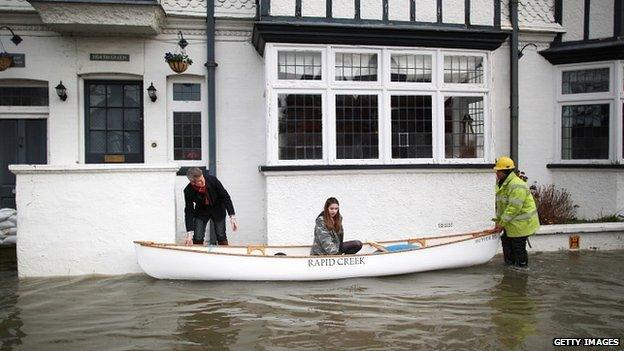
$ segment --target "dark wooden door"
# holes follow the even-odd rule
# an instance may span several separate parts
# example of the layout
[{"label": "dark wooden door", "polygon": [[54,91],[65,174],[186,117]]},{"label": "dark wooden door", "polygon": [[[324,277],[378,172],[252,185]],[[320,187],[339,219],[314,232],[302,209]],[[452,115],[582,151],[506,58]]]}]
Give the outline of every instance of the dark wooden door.
[{"label": "dark wooden door", "polygon": [[86,163],[144,163],[143,120],[143,99],[142,82],[124,81],[85,81],[85,146]]},{"label": "dark wooden door", "polygon": [[15,175],[8,170],[8,166],[14,164],[47,164],[47,119],[0,119],[0,208],[15,208]]}]

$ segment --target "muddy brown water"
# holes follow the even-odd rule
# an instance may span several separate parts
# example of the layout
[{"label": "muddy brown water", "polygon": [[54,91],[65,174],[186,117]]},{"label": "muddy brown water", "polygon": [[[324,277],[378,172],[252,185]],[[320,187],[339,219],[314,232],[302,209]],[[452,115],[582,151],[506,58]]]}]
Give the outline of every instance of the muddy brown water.
[{"label": "muddy brown water", "polygon": [[390,277],[340,280],[325,282],[216,282],[162,281],[138,275],[17,280],[14,249],[0,249],[0,350],[375,350],[456,349],[475,350],[535,350],[568,349],[553,346],[554,337],[591,337],[624,338],[624,251],[531,253],[530,271],[520,272],[504,267],[500,255],[482,266]]}]

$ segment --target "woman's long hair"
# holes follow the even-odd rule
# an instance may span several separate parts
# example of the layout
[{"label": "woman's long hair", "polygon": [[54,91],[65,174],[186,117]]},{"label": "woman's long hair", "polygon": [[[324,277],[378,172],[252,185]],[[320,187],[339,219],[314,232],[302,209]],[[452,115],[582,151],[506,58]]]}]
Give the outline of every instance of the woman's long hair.
[{"label": "woman's long hair", "polygon": [[329,213],[329,206],[333,204],[340,205],[337,199],[333,197],[329,197],[326,201],[324,206],[323,217],[325,225],[328,229],[337,233],[341,230],[341,217],[339,209],[333,219]]}]

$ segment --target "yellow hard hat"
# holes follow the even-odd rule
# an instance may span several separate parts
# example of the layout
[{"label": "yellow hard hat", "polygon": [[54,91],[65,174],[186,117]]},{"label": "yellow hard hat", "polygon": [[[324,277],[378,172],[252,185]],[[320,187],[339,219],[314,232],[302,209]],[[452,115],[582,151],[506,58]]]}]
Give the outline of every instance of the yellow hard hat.
[{"label": "yellow hard hat", "polygon": [[514,161],[511,158],[504,156],[497,159],[495,165],[493,169],[498,171],[499,170],[503,170],[514,169],[515,167]]}]

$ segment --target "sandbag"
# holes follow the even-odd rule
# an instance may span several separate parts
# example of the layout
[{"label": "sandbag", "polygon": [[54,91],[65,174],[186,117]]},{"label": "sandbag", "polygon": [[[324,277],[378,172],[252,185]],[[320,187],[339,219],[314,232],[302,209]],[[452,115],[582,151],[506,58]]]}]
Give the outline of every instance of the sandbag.
[{"label": "sandbag", "polygon": [[12,222],[16,224],[17,224],[17,214],[15,214],[11,216],[6,220]]},{"label": "sandbag", "polygon": [[17,236],[7,236],[2,242],[3,245],[15,245],[17,241]]},{"label": "sandbag", "polygon": [[16,223],[11,222],[11,221],[6,220],[1,222],[0,223],[0,230],[16,227]]},{"label": "sandbag", "polygon": [[15,209],[7,208],[4,208],[0,209],[0,222],[2,222],[6,220],[10,217],[16,214],[16,210]]},{"label": "sandbag", "polygon": [[14,228],[9,228],[5,230],[4,235],[7,236],[15,236],[17,233],[17,227],[12,227]]}]

